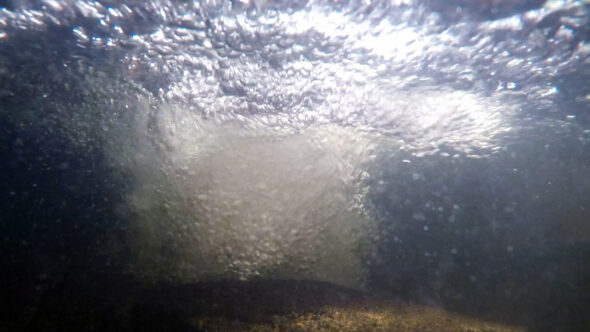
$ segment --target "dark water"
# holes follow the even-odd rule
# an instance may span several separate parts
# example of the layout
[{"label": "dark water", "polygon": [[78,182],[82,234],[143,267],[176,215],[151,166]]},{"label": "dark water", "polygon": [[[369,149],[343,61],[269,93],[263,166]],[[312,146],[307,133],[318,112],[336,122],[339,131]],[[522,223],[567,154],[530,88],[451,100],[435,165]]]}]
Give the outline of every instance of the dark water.
[{"label": "dark water", "polygon": [[[22,1],[0,1],[0,330],[204,330],[203,326],[187,323],[184,318],[195,312],[249,322],[292,311],[310,312],[327,305],[370,297],[421,304],[538,331],[585,331],[590,325],[590,14],[587,1],[466,0],[438,1],[161,1],[144,2]],[[259,306],[263,315],[246,309]]]}]

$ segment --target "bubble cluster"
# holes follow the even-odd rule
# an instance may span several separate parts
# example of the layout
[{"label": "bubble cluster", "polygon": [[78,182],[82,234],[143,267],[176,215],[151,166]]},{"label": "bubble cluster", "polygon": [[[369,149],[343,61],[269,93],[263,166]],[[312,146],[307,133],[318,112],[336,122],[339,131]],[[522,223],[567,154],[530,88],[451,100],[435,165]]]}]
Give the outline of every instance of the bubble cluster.
[{"label": "bubble cluster", "polygon": [[[98,136],[110,162],[133,175],[134,183],[122,212],[134,217],[129,235],[139,274],[190,280],[228,276],[241,278],[297,276],[328,280],[358,287],[363,277],[363,263],[371,250],[371,215],[366,198],[369,165],[377,154],[393,155],[402,150],[405,157],[484,158],[504,149],[512,140],[538,127],[566,131],[585,126],[590,90],[588,83],[563,89],[563,81],[590,68],[590,45],[588,39],[588,5],[578,1],[549,1],[538,7],[519,6],[523,1],[507,1],[498,12],[469,1],[440,9],[432,1],[214,1],[46,1],[20,1],[0,10],[0,46],[13,51],[26,67],[37,51],[64,55],[63,72],[76,60],[89,64],[85,72],[88,94],[102,103],[71,108],[59,128],[75,141],[84,142]],[[554,110],[552,105],[566,99],[575,106],[566,115]],[[37,35],[48,37],[19,53],[21,40],[34,40]],[[427,216],[417,210],[412,218],[423,223]],[[19,93],[3,87],[0,96],[11,96]],[[8,63],[0,62],[0,74],[10,70]],[[110,80],[118,83],[107,88],[100,85]]]}]

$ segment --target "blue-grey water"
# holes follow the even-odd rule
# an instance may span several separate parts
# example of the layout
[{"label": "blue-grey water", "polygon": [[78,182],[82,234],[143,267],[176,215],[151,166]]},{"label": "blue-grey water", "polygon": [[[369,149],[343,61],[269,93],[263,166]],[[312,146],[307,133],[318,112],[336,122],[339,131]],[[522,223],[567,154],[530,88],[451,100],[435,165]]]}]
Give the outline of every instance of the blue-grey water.
[{"label": "blue-grey water", "polygon": [[134,305],[121,303],[128,285],[186,285],[220,281],[309,280],[331,283],[389,299],[399,299],[520,325],[534,331],[584,331],[590,325],[590,2],[558,0],[223,1],[98,1],[0,0],[0,291],[0,330],[134,330]]}]

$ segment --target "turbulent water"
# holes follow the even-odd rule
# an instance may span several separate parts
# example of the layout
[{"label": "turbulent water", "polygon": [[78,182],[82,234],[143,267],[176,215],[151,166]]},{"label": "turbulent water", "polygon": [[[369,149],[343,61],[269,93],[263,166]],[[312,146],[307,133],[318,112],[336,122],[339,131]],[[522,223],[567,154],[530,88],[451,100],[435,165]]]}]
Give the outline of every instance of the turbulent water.
[{"label": "turbulent water", "polygon": [[[417,290],[416,282],[438,291],[461,279],[468,285],[488,276],[473,256],[489,254],[511,257],[523,250],[537,252],[546,246],[586,243],[590,237],[588,202],[584,198],[590,191],[590,15],[587,1],[432,1],[410,0],[372,1],[62,1],[13,1],[0,11],[0,121],[20,134],[2,143],[10,149],[35,151],[65,178],[85,173],[69,172],[77,167],[100,175],[96,183],[81,183],[89,188],[123,182],[113,195],[94,196],[86,203],[88,211],[122,221],[104,249],[112,261],[125,256],[128,271],[145,279],[188,282],[224,278],[312,278],[360,288],[372,281],[374,287]],[[6,195],[19,197],[43,184],[36,182],[33,189],[6,188]],[[542,279],[555,280],[557,271],[542,269]],[[71,205],[66,194],[56,204]],[[467,263],[470,271],[452,268]]]}]

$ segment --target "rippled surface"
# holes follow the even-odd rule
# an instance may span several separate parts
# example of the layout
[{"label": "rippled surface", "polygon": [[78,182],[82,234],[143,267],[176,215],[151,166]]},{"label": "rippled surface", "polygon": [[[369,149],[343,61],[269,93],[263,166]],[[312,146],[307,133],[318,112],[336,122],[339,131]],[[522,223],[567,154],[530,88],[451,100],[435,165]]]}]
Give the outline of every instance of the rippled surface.
[{"label": "rippled surface", "polygon": [[[101,151],[115,172],[130,174],[131,185],[116,213],[132,220],[124,236],[133,262],[131,270],[148,278],[190,281],[214,278],[290,277],[320,279],[355,287],[365,286],[367,266],[384,259],[376,243],[384,237],[398,239],[396,234],[375,229],[391,216],[390,206],[415,206],[407,219],[428,232],[432,213],[453,221],[462,205],[450,198],[442,204],[397,198],[405,187],[392,185],[398,175],[409,181],[436,181],[425,176],[419,166],[408,171],[397,166],[437,160],[472,160],[519,154],[511,148],[529,142],[571,141],[568,147],[587,152],[590,138],[590,52],[588,3],[579,1],[454,1],[443,7],[431,1],[233,1],[173,2],[45,1],[18,2],[0,12],[0,96],[12,104],[5,117],[10,123],[66,137],[77,148]],[[453,186],[448,172],[441,176],[446,188]],[[576,174],[588,174],[587,165],[577,164]],[[588,188],[580,184],[580,194]]]}]

